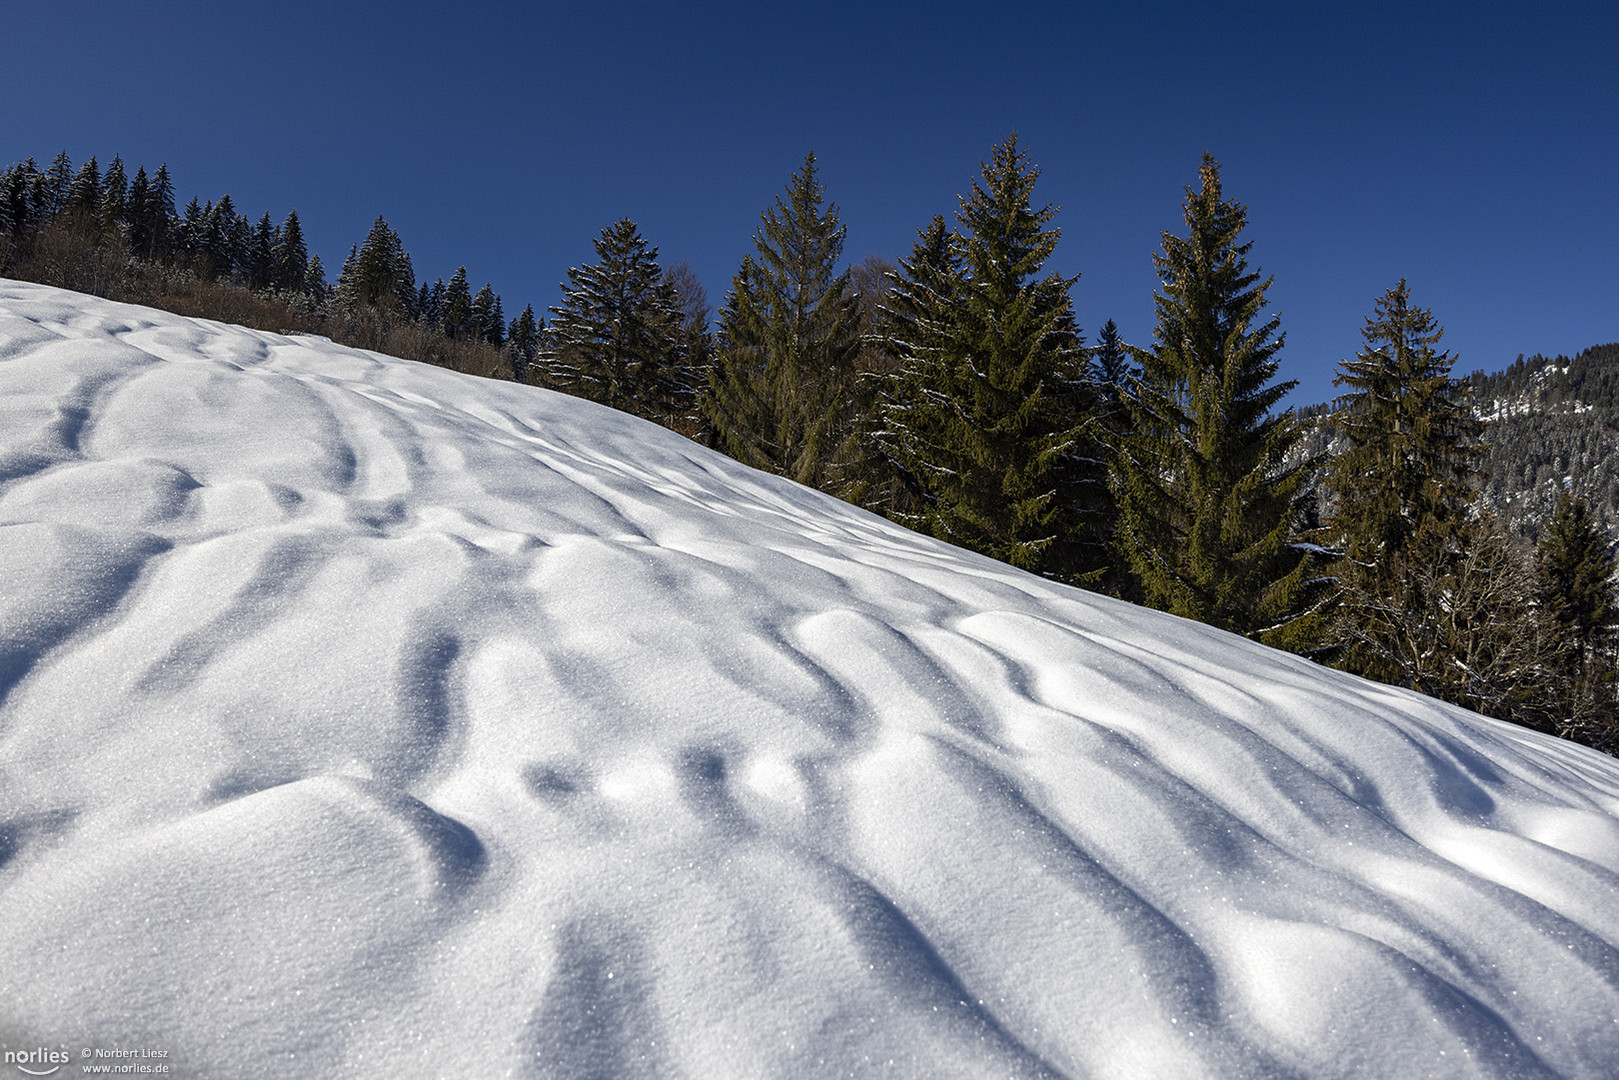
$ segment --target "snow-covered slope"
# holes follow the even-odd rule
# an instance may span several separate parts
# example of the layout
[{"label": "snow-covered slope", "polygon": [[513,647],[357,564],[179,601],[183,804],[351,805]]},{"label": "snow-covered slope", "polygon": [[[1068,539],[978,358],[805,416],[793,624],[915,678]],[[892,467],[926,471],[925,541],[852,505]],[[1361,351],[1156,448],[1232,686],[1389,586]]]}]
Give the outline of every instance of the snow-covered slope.
[{"label": "snow-covered slope", "polygon": [[637,1077],[1591,1077],[1619,1073],[1619,762],[1165,616],[1047,583],[728,461],[658,428],[580,401],[297,338],[281,337],[0,281],[0,1040],[7,1053],[68,1053],[74,1071],[105,1049],[162,1049],[174,1076]]}]

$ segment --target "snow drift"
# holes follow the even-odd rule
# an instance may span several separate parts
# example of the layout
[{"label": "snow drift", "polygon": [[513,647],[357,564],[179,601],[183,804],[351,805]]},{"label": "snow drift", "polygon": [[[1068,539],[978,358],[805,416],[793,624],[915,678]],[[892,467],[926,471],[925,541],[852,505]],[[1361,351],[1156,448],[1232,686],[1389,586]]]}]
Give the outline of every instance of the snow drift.
[{"label": "snow drift", "polygon": [[1619,1064],[1619,762],[1417,696],[1339,674],[1217,631],[1039,580],[732,462],[651,425],[581,401],[299,338],[252,331],[0,281],[0,1031],[6,1076],[35,1049],[72,1057],[61,1075],[133,1047],[186,1076],[822,1077],[1613,1077]]}]

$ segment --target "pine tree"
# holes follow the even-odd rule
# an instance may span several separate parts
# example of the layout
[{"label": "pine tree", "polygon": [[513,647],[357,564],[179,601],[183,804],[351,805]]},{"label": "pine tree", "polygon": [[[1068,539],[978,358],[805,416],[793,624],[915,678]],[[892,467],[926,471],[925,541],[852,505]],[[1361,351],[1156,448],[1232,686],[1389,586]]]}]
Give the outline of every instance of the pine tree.
[{"label": "pine tree", "polygon": [[835,204],[824,204],[824,188],[816,178],[815,156],[811,152],[789,181],[786,194],[764,213],[754,240],[755,254],[746,257],[722,306],[716,356],[701,408],[721,444],[738,460],[816,487],[826,481],[839,445],[852,433],[857,409],[858,305],[849,288],[849,271],[837,272],[846,234]]},{"label": "pine tree", "polygon": [[624,218],[604,229],[594,244],[597,263],[569,269],[563,302],[552,310],[546,345],[538,355],[550,385],[576,395],[667,424],[685,405],[679,400],[681,357],[680,313],[672,285],[666,281],[657,260],[658,250],[648,245],[633,221]]},{"label": "pine tree", "polygon": [[1329,481],[1338,501],[1336,531],[1352,562],[1370,566],[1385,554],[1398,553],[1420,529],[1445,527],[1456,521],[1473,500],[1472,486],[1484,448],[1479,441],[1484,426],[1469,411],[1465,386],[1450,376],[1454,358],[1434,348],[1444,333],[1428,309],[1414,307],[1405,279],[1379,297],[1362,331],[1367,347],[1354,361],[1343,361],[1334,384],[1351,388],[1335,403],[1339,426],[1349,447],[1332,462]]},{"label": "pine tree", "polygon": [[542,324],[538,323],[531,305],[526,305],[523,312],[513,321],[508,336],[508,346],[513,367],[513,378],[518,382],[527,382],[529,369],[538,354]]},{"label": "pine tree", "polygon": [[351,308],[366,307],[408,315],[415,299],[416,285],[409,255],[404,250],[397,232],[390,228],[380,214],[354,257],[343,299]]},{"label": "pine tree", "polygon": [[[1430,662],[1412,651],[1440,646],[1414,637],[1400,624],[1402,604],[1428,604],[1411,575],[1429,573],[1426,562],[1464,557],[1463,538],[1481,535],[1477,529],[1463,529],[1483,448],[1479,442],[1483,425],[1470,414],[1465,385],[1451,378],[1452,356],[1435,348],[1443,333],[1428,309],[1413,307],[1405,279],[1379,297],[1361,332],[1367,346],[1353,361],[1342,361],[1336,384],[1350,388],[1335,404],[1336,417],[1347,448],[1332,460],[1328,475],[1336,506],[1331,528],[1334,544],[1345,553],[1338,571],[1342,597],[1336,635],[1347,648],[1343,661],[1352,671],[1387,682],[1413,686]],[[1406,556],[1414,546],[1423,554]]]},{"label": "pine tree", "polygon": [[152,214],[150,184],[144,167],[140,165],[130,186],[126,202],[126,219],[131,251],[138,257],[145,258],[150,257],[151,247],[150,222]]},{"label": "pine tree", "polygon": [[1559,733],[1612,752],[1619,751],[1619,716],[1615,715],[1614,631],[1619,619],[1619,598],[1614,579],[1615,565],[1608,536],[1583,500],[1565,492],[1560,496],[1554,514],[1544,530],[1537,553],[1538,602],[1568,647],[1564,676],[1566,689],[1559,713]]},{"label": "pine tree", "polygon": [[503,343],[504,318],[500,299],[487,281],[473,298],[471,308],[471,323],[476,339],[499,346]]},{"label": "pine tree", "polygon": [[447,337],[458,338],[471,331],[472,305],[472,295],[470,290],[465,266],[460,266],[445,288],[441,308],[441,330]]},{"label": "pine tree", "polygon": [[124,226],[127,209],[127,177],[120,157],[115,156],[104,175],[102,183],[102,202],[100,208],[100,225],[103,235],[109,237],[120,232]]},{"label": "pine tree", "polygon": [[165,163],[161,165],[153,176],[149,189],[147,230],[149,237],[148,257],[167,260],[173,247],[176,218],[173,184]]},{"label": "pine tree", "polygon": [[46,175],[46,202],[42,209],[42,215],[47,219],[54,219],[66,209],[70,190],[74,176],[69,156],[64,149],[56,157]]},{"label": "pine tree", "polygon": [[317,303],[323,305],[329,300],[331,288],[326,279],[325,272],[319,255],[315,254],[310,257],[305,273],[303,287],[305,292],[313,298]]},{"label": "pine tree", "polygon": [[293,292],[306,292],[308,253],[296,209],[289,212],[279,231],[279,239],[274,255],[274,283],[277,288]]},{"label": "pine tree", "polygon": [[100,169],[96,159],[93,155],[78,171],[69,189],[67,200],[67,210],[93,221],[99,212],[102,194]]},{"label": "pine tree", "polygon": [[191,259],[198,259],[205,253],[208,212],[202,207],[195,196],[185,206],[176,229],[176,246],[182,254]]},{"label": "pine tree", "polygon": [[1275,382],[1282,339],[1277,318],[1262,315],[1271,281],[1248,269],[1249,244],[1238,239],[1246,223],[1246,207],[1223,198],[1217,161],[1205,153],[1197,191],[1188,186],[1183,206],[1188,235],[1163,234],[1163,252],[1153,258],[1163,288],[1155,297],[1157,323],[1153,348],[1129,350],[1143,369],[1130,397],[1131,429],[1114,461],[1114,491],[1119,513],[1119,539],[1149,604],[1286,648],[1312,648],[1324,631],[1323,584],[1314,576],[1311,556],[1295,542],[1295,524],[1312,475],[1307,463],[1286,461],[1302,434],[1291,413],[1272,411],[1295,383]]},{"label": "pine tree", "polygon": [[891,302],[903,334],[895,339],[902,373],[884,417],[895,456],[924,491],[920,522],[932,534],[1027,569],[1070,581],[1094,583],[1106,567],[1102,518],[1106,474],[1096,445],[1095,396],[1071,305],[1072,279],[1042,271],[1060,237],[1049,224],[1057,208],[1032,206],[1037,171],[1012,135],[997,146],[957,212],[962,238],[950,238],[938,219],[923,233]]},{"label": "pine tree", "polygon": [[268,288],[274,283],[276,268],[276,250],[280,238],[267,210],[254,228],[245,271],[249,288],[256,290]]}]

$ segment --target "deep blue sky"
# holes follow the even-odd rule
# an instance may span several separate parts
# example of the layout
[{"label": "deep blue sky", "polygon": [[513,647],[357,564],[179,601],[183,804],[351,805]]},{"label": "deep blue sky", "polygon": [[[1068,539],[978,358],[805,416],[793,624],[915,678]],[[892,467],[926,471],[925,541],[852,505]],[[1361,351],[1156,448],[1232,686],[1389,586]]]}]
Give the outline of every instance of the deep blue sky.
[{"label": "deep blue sky", "polygon": [[744,4],[91,3],[57,0],[8,12],[0,56],[9,102],[0,113],[0,160],[121,154],[130,165],[169,163],[181,201],[229,194],[250,217],[296,209],[331,273],[379,212],[400,232],[420,278],[448,277],[460,263],[501,292],[508,312],[556,303],[567,266],[591,260],[599,229],[622,215],[636,220],[667,263],[689,258],[718,305],[766,207],[812,147],[848,230],[846,258],[902,255],[933,213],[950,213],[992,145],[1014,129],[1043,169],[1038,197],[1062,205],[1056,270],[1080,275],[1075,304],[1087,336],[1112,316],[1129,342],[1148,343],[1152,329],[1152,257],[1164,229],[1181,229],[1180,200],[1205,148],[1222,159],[1226,193],[1248,205],[1253,264],[1276,279],[1270,295],[1287,333],[1282,375],[1302,382],[1294,402],[1325,400],[1336,361],[1355,352],[1374,298],[1403,275],[1444,326],[1460,372],[1501,367],[1520,353],[1569,353],[1619,336],[1619,5],[1464,3],[1159,3],[986,5],[903,3]]}]

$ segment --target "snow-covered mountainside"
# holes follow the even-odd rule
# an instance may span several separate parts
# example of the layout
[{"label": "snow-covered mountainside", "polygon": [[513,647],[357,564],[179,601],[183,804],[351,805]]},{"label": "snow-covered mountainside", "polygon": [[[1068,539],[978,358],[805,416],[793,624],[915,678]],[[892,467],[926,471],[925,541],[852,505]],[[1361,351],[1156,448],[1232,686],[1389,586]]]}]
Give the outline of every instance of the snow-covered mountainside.
[{"label": "snow-covered mountainside", "polygon": [[[0,1011],[1,1075],[122,1060],[201,1077],[1612,1077],[1619,1072],[1619,761],[1278,653],[1214,630],[1043,581],[933,541],[593,404],[295,337],[256,332],[0,281]],[[168,1057],[108,1059],[132,1047]]]}]

